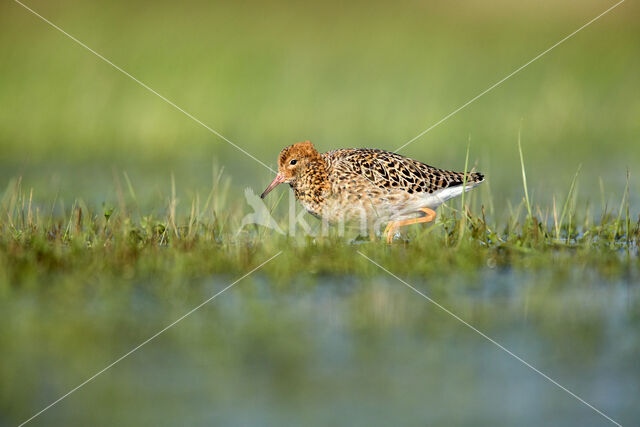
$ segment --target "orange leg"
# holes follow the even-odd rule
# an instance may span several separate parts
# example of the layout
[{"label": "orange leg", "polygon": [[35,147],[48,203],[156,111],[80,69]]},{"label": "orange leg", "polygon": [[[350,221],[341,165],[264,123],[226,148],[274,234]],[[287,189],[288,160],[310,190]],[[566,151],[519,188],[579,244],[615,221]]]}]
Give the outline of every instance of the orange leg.
[{"label": "orange leg", "polygon": [[425,223],[433,221],[436,217],[436,213],[434,210],[427,208],[421,208],[420,211],[424,212],[425,215],[415,218],[408,219],[399,221],[393,221],[389,223],[386,227],[384,232],[386,235],[388,244],[391,244],[393,240],[393,237],[397,228],[404,226],[420,223]]}]

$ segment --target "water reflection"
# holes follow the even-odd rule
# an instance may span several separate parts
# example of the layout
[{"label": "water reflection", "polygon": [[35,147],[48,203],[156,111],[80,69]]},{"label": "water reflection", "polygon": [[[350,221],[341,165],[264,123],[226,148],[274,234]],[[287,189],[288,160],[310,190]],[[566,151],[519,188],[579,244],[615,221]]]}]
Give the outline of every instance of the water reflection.
[{"label": "water reflection", "polygon": [[[308,276],[283,286],[260,276],[242,282],[35,420],[41,425],[187,424],[194,425],[329,425],[519,424],[606,425],[606,420],[395,280],[385,277],[364,279],[355,277]],[[560,279],[551,272],[499,271],[488,269],[475,275],[451,275],[426,280],[412,277],[409,282],[622,424],[630,424],[640,416],[637,404],[640,398],[640,333],[640,292],[637,284],[629,280],[605,281],[590,272],[573,271]],[[110,283],[108,293],[95,291],[106,284],[94,283],[72,293],[59,282],[50,292],[4,300],[0,311],[2,348],[0,424],[14,425],[28,417],[229,283],[227,277],[215,277],[186,284],[161,281]]]}]

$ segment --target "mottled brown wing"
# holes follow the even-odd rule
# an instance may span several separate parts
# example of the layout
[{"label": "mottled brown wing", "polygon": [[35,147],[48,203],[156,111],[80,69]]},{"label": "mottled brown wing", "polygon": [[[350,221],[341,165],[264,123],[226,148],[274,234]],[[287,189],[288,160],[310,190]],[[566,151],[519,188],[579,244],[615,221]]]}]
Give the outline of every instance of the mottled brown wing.
[{"label": "mottled brown wing", "polygon": [[[418,192],[431,193],[446,188],[463,184],[464,173],[444,170],[436,168],[415,160],[387,151],[375,149],[343,149],[326,153],[329,162],[333,168],[341,173],[361,175],[377,187],[385,189],[397,189],[406,191],[410,193]],[[472,183],[483,181],[483,174],[475,172],[467,174],[467,182]]]},{"label": "mottled brown wing", "polygon": [[353,161],[354,149],[340,149],[324,153],[323,156],[328,165],[334,191],[349,194],[355,198],[357,194],[364,195],[370,198],[383,196],[387,192],[385,187],[380,185],[380,179],[367,170],[362,168],[360,165]]}]

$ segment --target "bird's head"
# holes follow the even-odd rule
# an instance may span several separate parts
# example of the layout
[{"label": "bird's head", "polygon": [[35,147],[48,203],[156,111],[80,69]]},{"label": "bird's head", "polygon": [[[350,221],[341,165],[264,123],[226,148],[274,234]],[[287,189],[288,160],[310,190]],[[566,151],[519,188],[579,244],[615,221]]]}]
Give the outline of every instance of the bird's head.
[{"label": "bird's head", "polygon": [[300,175],[306,171],[308,166],[313,162],[317,161],[321,156],[310,141],[296,143],[285,148],[280,153],[278,161],[278,173],[271,183],[261,195],[261,198],[263,198],[280,183],[293,183]]}]

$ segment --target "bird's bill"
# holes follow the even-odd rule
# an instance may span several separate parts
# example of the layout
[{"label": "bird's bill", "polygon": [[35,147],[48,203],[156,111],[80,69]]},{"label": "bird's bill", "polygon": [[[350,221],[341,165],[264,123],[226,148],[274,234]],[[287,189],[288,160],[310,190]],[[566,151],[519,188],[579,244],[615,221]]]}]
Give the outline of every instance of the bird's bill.
[{"label": "bird's bill", "polygon": [[283,182],[285,178],[282,174],[278,173],[271,183],[265,190],[261,195],[260,197],[263,198],[270,192],[279,184]]}]

